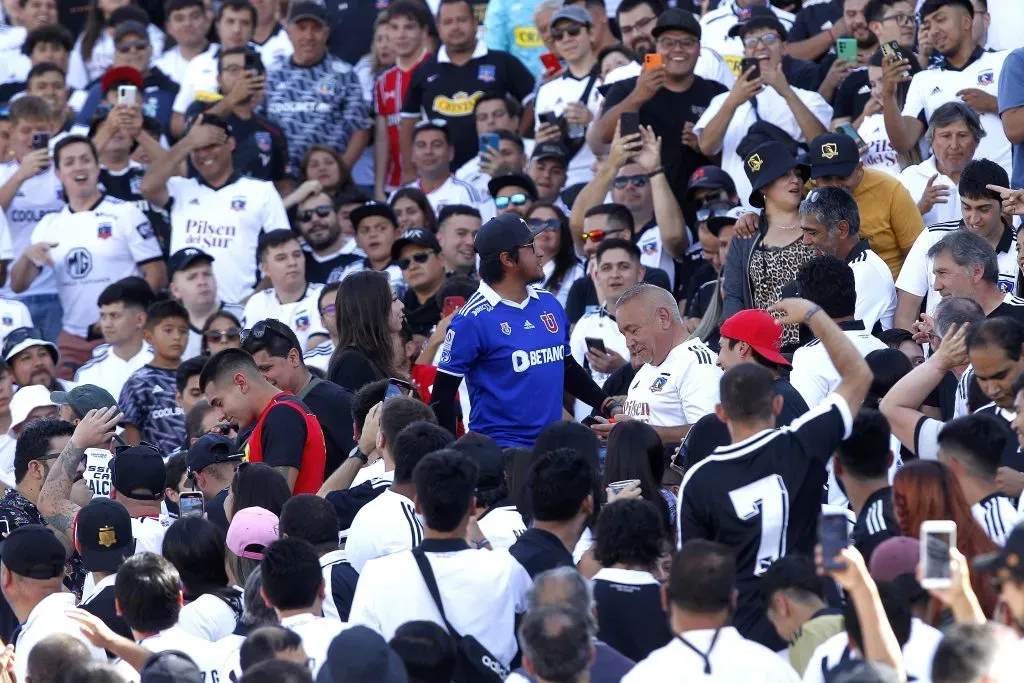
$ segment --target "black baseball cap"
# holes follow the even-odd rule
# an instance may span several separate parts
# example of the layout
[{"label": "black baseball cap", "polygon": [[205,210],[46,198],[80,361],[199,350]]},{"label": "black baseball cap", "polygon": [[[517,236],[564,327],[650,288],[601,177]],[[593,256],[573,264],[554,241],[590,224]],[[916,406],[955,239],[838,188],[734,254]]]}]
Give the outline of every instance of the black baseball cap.
[{"label": "black baseball cap", "polygon": [[172,650],[166,650],[152,655],[146,660],[140,671],[140,683],[203,683],[205,677],[194,661],[184,652]]},{"label": "black baseball cap", "polygon": [[208,263],[214,262],[215,258],[203,250],[193,247],[187,247],[177,251],[171,255],[168,261],[168,278],[172,277],[177,272],[188,268],[195,263],[201,261]]},{"label": "black baseball cap", "polygon": [[127,558],[134,554],[136,545],[132,530],[130,514],[120,502],[103,497],[97,497],[80,509],[76,519],[74,534],[77,548],[82,558],[86,570],[92,572],[116,572]]},{"label": "black baseball cap", "polygon": [[855,141],[847,135],[840,133],[827,133],[814,138],[809,145],[809,160],[811,168],[811,178],[815,179],[827,176],[841,177],[846,178],[853,174],[860,160],[860,154]]},{"label": "black baseball cap", "polygon": [[114,34],[114,39],[115,43],[119,41],[126,35],[137,35],[147,43],[150,43],[147,27],[141,21],[133,20],[127,20],[117,24]]},{"label": "black baseball cap", "polygon": [[163,456],[155,446],[148,444],[141,444],[127,448],[118,449],[109,464],[113,487],[119,495],[135,500],[162,501],[166,474]]},{"label": "black baseball cap", "polygon": [[505,187],[518,187],[524,189],[533,201],[537,200],[539,196],[536,186],[532,179],[524,173],[520,172],[513,172],[492,178],[488,183],[488,189],[491,196],[496,197],[498,192]]},{"label": "black baseball cap", "polygon": [[1004,546],[997,551],[976,557],[973,561],[974,568],[979,571],[990,573],[999,578],[1004,579],[1014,578],[1015,579],[1024,580],[1024,524],[1018,524],[1011,532]]},{"label": "black baseball cap", "polygon": [[748,33],[758,29],[769,28],[776,30],[784,41],[788,39],[788,32],[771,7],[759,6],[741,10],[738,16],[739,22],[729,29],[728,37],[743,37]]},{"label": "black baseball cap", "polygon": [[95,385],[84,384],[67,391],[55,391],[50,393],[50,400],[56,405],[69,405],[79,419],[83,419],[90,410],[103,410],[117,405],[113,396],[106,390]]},{"label": "black baseball cap", "polygon": [[927,0],[921,6],[918,15],[922,21],[931,14],[946,6],[954,5],[964,8],[973,19],[975,11],[971,0]]},{"label": "black baseball cap", "polygon": [[321,4],[312,0],[301,0],[290,4],[287,21],[290,24],[306,19],[310,19],[316,21],[324,26],[329,26],[325,7]]},{"label": "black baseball cap", "polygon": [[396,260],[399,258],[402,248],[409,245],[415,245],[427,247],[437,253],[441,253],[441,247],[437,239],[432,232],[421,228],[414,228],[405,231],[392,245],[391,252],[392,259]]},{"label": "black baseball cap", "polygon": [[12,573],[29,578],[43,580],[52,579],[63,575],[65,563],[65,548],[50,529],[38,524],[26,524],[18,527],[9,533],[5,538],[0,556],[0,560]]},{"label": "black baseball cap", "polygon": [[398,220],[393,210],[388,204],[380,202],[369,201],[351,211],[350,216],[350,220],[354,228],[358,229],[359,223],[365,218],[372,216],[380,216],[389,220],[394,226],[398,226]]},{"label": "black baseball cap", "polygon": [[720,167],[715,165],[704,165],[696,169],[689,178],[684,198],[688,201],[692,198],[693,191],[700,189],[725,189],[731,194],[735,193],[735,184],[731,176]]},{"label": "black baseball cap", "polygon": [[238,453],[233,440],[216,433],[205,434],[189,447],[186,455],[187,467],[187,472],[189,476],[199,472],[210,465],[244,459],[244,453]]},{"label": "black baseball cap", "polygon": [[505,481],[505,459],[503,450],[497,442],[489,436],[471,431],[460,438],[452,444],[451,448],[460,452],[476,461],[479,467],[479,474],[476,486],[477,491],[486,491],[499,488]]},{"label": "black baseball cap", "polygon": [[505,252],[514,251],[532,241],[536,235],[543,231],[542,227],[533,230],[517,213],[506,213],[491,219],[482,226],[475,239],[474,248],[477,253],[482,256],[492,256]]},{"label": "black baseball cap", "polygon": [[752,188],[749,198],[750,205],[759,208],[764,208],[764,198],[760,190],[774,181],[784,176],[790,169],[797,168],[805,182],[809,178],[810,168],[796,159],[788,146],[779,142],[766,142],[754,148],[744,160],[744,169]]},{"label": "black baseball cap", "polygon": [[561,162],[563,166],[567,166],[569,158],[568,150],[561,143],[548,141],[536,144],[530,160],[555,159]]},{"label": "black baseball cap", "polygon": [[667,31],[682,31],[691,34],[700,40],[702,30],[699,22],[693,13],[677,8],[671,8],[666,10],[659,15],[655,26],[651,33],[655,39]]},{"label": "black baseball cap", "polygon": [[316,678],[316,683],[364,683],[369,680],[378,683],[408,683],[408,677],[405,666],[398,654],[393,651],[381,635],[365,626],[358,625],[346,629],[336,636],[328,648],[326,660],[321,667]]}]

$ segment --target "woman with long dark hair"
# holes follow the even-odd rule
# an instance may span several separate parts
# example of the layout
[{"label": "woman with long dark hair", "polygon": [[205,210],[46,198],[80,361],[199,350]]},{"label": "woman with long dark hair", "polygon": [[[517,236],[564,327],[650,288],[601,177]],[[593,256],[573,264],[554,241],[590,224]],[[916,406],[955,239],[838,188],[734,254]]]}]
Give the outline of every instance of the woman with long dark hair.
[{"label": "woman with long dark hair", "polygon": [[232,520],[236,511],[251,507],[261,507],[280,517],[284,503],[291,497],[291,491],[285,478],[272,467],[264,464],[243,462],[239,466],[233,477],[224,501],[224,510],[228,523]]},{"label": "woman with long dark hair", "polygon": [[168,528],[163,541],[162,554],[177,570],[181,578],[185,602],[180,614],[178,623],[186,632],[212,642],[232,634],[242,613],[242,592],[239,587],[230,585],[226,567],[225,533],[212,522],[202,517],[186,516],[178,519]]},{"label": "woman with long dark hair", "polygon": [[567,217],[557,206],[550,202],[537,201],[533,204],[525,216],[531,229],[543,229],[536,235],[535,242],[536,249],[545,278],[542,287],[556,296],[560,303],[565,306],[570,288],[575,280],[587,274],[575,252]]},{"label": "woman with long dark hair", "polygon": [[[85,25],[74,46],[69,59],[67,79],[68,85],[77,88],[84,88],[90,83],[102,77],[113,64],[115,49],[113,25],[111,19],[125,19],[134,18],[127,12],[119,12],[117,17],[113,16],[116,11],[136,4],[131,0],[91,0]],[[152,57],[157,57],[163,52],[165,41],[164,33],[155,25],[147,23],[147,33],[152,52]],[[145,11],[135,7],[132,11],[140,13],[139,20],[145,16]]]},{"label": "woman with long dark hair", "polygon": [[392,289],[387,275],[376,271],[360,271],[350,275],[341,282],[336,299],[336,316],[338,328],[338,342],[328,368],[328,379],[354,393],[367,384],[393,376],[398,366],[394,338],[401,330],[404,317],[404,305]]},{"label": "woman with long dark hair", "polygon": [[222,309],[207,319],[201,331],[201,355],[211,355],[227,348],[241,348],[240,336],[241,332],[241,322],[232,312]]},{"label": "woman with long dark hair", "polygon": [[604,467],[603,485],[606,490],[611,483],[629,480],[640,480],[640,497],[651,502],[657,507],[666,530],[672,525],[672,510],[660,484],[661,478],[664,471],[664,448],[661,440],[654,428],[637,420],[628,420],[615,425],[609,434]]},{"label": "woman with long dark hair", "polygon": [[402,230],[417,228],[423,228],[437,234],[438,228],[436,216],[425,194],[417,188],[411,187],[406,187],[398,190],[391,196],[389,203],[395,213],[398,220],[398,227]]}]

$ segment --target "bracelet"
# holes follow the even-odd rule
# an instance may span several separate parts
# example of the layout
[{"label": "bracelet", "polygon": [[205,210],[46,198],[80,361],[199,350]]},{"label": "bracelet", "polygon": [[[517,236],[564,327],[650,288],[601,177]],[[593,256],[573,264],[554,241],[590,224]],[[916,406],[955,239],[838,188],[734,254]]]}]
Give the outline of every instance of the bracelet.
[{"label": "bracelet", "polygon": [[485,547],[491,545],[488,539],[484,538],[483,540],[479,541],[473,541],[473,544],[476,549],[481,549]]},{"label": "bracelet", "polygon": [[613,409],[617,407],[621,407],[621,404],[613,397],[609,396],[602,402],[598,410],[601,415],[606,418],[611,417]]},{"label": "bracelet", "polygon": [[647,177],[650,179],[660,174],[665,174],[665,170],[664,167],[660,167],[647,174]]},{"label": "bracelet", "polygon": [[808,325],[811,318],[818,312],[822,310],[822,308],[820,305],[816,305],[803,317],[803,324]]}]

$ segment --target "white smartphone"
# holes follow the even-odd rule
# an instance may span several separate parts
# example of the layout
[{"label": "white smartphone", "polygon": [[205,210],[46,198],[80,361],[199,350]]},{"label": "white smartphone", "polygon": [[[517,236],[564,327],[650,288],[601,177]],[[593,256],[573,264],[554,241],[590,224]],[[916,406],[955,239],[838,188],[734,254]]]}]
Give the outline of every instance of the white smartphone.
[{"label": "white smartphone", "polygon": [[956,522],[949,520],[929,520],[922,522],[920,529],[920,561],[922,572],[921,586],[926,589],[937,589],[950,588],[952,581],[950,570],[950,551],[956,544]]},{"label": "white smartphone", "polygon": [[123,85],[118,87],[118,104],[126,105],[132,105],[136,104],[137,94],[137,87],[133,85]]}]

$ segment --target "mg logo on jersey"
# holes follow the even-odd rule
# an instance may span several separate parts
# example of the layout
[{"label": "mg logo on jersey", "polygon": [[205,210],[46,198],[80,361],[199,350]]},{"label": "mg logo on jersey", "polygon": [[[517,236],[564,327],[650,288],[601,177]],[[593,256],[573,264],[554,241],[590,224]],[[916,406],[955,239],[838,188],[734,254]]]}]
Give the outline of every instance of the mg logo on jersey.
[{"label": "mg logo on jersey", "polygon": [[511,328],[508,322],[502,322],[500,326],[501,332],[507,336],[511,334]]},{"label": "mg logo on jersey", "polygon": [[100,224],[97,228],[97,237],[100,239],[108,239],[112,237],[112,224],[106,223]]},{"label": "mg logo on jersey", "polygon": [[80,247],[70,251],[65,260],[66,268],[70,276],[77,279],[86,277],[91,272],[93,264],[93,260],[89,251]]},{"label": "mg logo on jersey", "polygon": [[514,371],[518,373],[524,372],[533,366],[564,361],[564,345],[550,347],[527,352],[528,351],[518,350],[513,352],[512,357]]},{"label": "mg logo on jersey", "polygon": [[540,315],[540,318],[547,330],[552,333],[557,333],[559,328],[557,320],[554,314],[548,313]]}]

